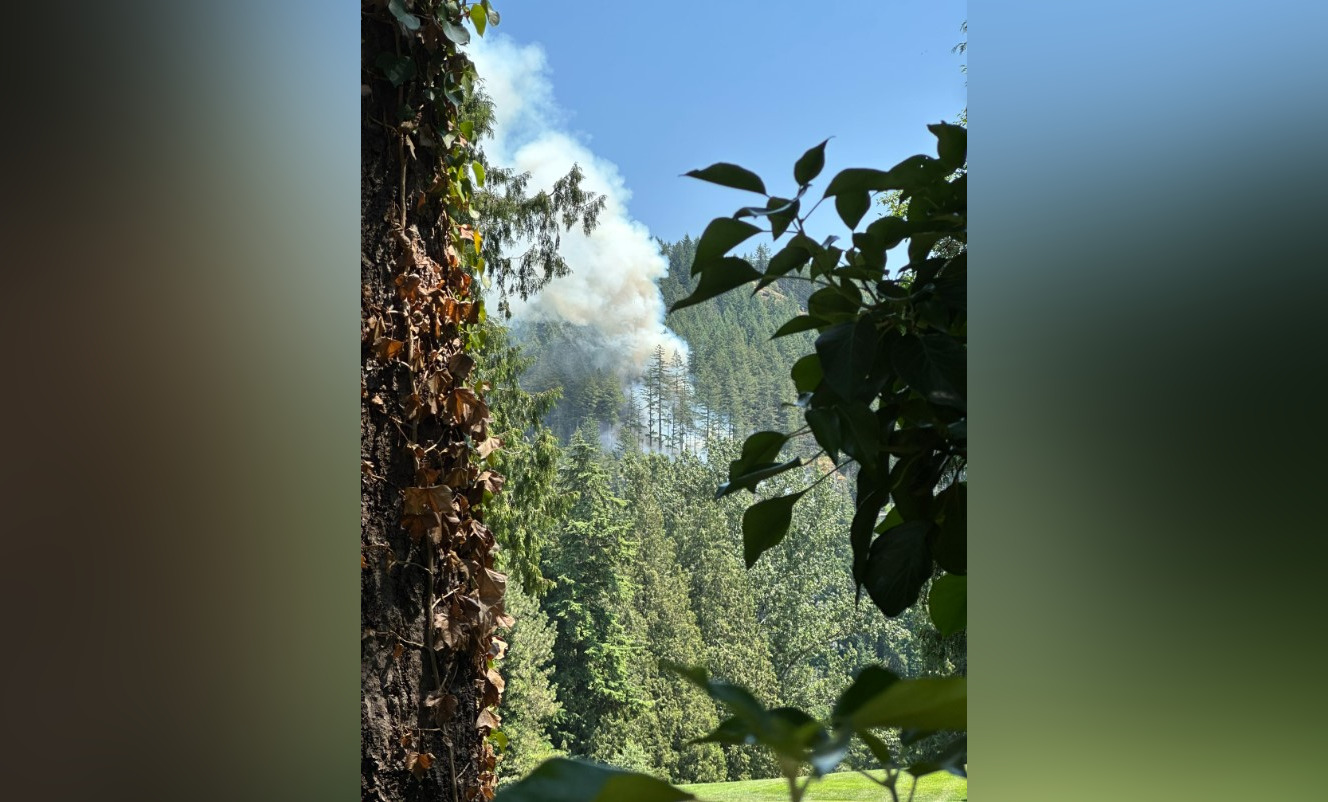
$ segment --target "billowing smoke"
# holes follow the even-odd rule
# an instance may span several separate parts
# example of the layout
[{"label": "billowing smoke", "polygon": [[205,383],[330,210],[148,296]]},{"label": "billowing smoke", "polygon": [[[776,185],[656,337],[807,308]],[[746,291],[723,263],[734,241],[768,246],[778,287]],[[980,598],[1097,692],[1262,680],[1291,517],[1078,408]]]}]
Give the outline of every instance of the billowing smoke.
[{"label": "billowing smoke", "polygon": [[597,156],[563,128],[563,116],[554,101],[544,51],[537,44],[521,45],[497,33],[485,38],[474,37],[469,52],[486,91],[495,102],[495,136],[484,148],[491,162],[531,174],[531,189],[548,188],[577,164],[584,173],[583,187],[607,198],[596,229],[587,237],[578,227],[561,235],[561,252],[572,272],[551,282],[542,292],[525,302],[513,297],[511,307],[515,323],[557,323],[583,327],[594,335],[580,339],[580,349],[588,367],[614,372],[627,384],[639,376],[656,347],[662,345],[668,355],[687,353],[686,344],[664,326],[665,305],[654,282],[667,273],[667,264],[645,226],[629,217],[626,204],[630,196],[616,165]]}]

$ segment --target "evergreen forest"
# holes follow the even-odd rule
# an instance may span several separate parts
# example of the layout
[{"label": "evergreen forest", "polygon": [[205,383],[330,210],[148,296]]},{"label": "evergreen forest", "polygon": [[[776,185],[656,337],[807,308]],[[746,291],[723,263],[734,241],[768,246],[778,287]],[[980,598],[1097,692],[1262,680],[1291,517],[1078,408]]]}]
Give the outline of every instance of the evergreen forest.
[{"label": "evergreen forest", "polygon": [[[696,663],[748,689],[771,705],[794,707],[827,717],[844,681],[869,665],[885,665],[901,676],[952,675],[966,670],[965,635],[942,636],[919,608],[891,620],[855,593],[847,531],[854,513],[851,473],[831,471],[797,506],[787,538],[745,569],[740,499],[714,499],[747,433],[793,427],[801,413],[788,377],[793,362],[813,348],[810,332],[770,339],[782,323],[807,310],[795,282],[778,282],[755,293],[732,293],[670,315],[668,324],[686,342],[688,357],[656,350],[640,379],[626,385],[584,357],[577,327],[549,325],[518,327],[520,342],[495,322],[482,368],[519,381],[519,387],[494,391],[494,412],[524,449],[501,452],[499,465],[508,476],[532,476],[544,465],[543,483],[522,482],[523,499],[501,498],[489,520],[505,550],[499,554],[503,569],[523,579],[507,586],[508,608],[517,622],[500,636],[507,641],[502,729],[508,741],[498,768],[501,781],[523,776],[549,757],[562,753],[648,774],[677,783],[718,782],[780,776],[769,751],[753,746],[691,743],[715,729],[724,716],[720,706],[662,663]],[[696,241],[690,238],[658,245],[670,268],[658,287],[670,305],[688,295],[694,284],[687,272],[695,257]],[[834,467],[824,455],[805,469],[783,475],[769,488],[776,493],[807,484]],[[877,768],[869,751],[859,746],[847,759],[851,767]],[[745,258],[764,270],[770,251],[760,247]]]}]

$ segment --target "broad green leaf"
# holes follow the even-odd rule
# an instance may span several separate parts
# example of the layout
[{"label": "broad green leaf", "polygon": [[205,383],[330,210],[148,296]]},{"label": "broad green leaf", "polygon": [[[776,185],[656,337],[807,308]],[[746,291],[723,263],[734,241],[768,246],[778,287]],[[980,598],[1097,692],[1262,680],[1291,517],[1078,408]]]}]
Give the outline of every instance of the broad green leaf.
[{"label": "broad green leaf", "polygon": [[933,562],[926,540],[933,525],[930,521],[912,520],[887,530],[875,539],[868,556],[863,585],[878,608],[888,617],[896,617],[916,602],[922,588],[931,574]]},{"label": "broad green leaf", "polygon": [[729,744],[754,744],[756,740],[755,734],[750,726],[739,718],[735,716],[724,720],[717,728],[707,735],[691,740],[690,743],[702,743],[711,742]]},{"label": "broad green leaf", "polygon": [[790,374],[798,393],[807,393],[814,392],[821,383],[823,376],[822,370],[818,356],[814,354],[808,354],[797,360],[791,369]]},{"label": "broad green leaf", "polygon": [[794,168],[794,179],[801,186],[805,186],[818,176],[824,167],[825,161],[824,152],[828,139],[806,151],[796,162]]},{"label": "broad green leaf", "polygon": [[783,198],[770,197],[765,206],[753,206],[743,207],[733,214],[733,218],[757,217],[788,213],[791,210],[795,209],[799,202],[796,198],[791,200]]},{"label": "broad green leaf", "polygon": [[782,326],[772,335],[771,339],[774,339],[792,334],[815,329],[823,322],[818,319],[807,315],[798,315],[788,321]]},{"label": "broad green leaf", "polygon": [[863,493],[864,477],[860,475],[858,498],[856,510],[850,525],[850,543],[852,550],[852,571],[856,585],[861,586],[866,580],[872,537],[880,512],[889,498],[886,488],[872,487]]},{"label": "broad green leaf", "polygon": [[764,286],[789,273],[803,268],[810,259],[810,253],[806,248],[796,244],[790,243],[774,255],[767,264],[765,275],[758,287]]},{"label": "broad green leaf", "polygon": [[815,345],[827,385],[843,400],[867,400],[875,396],[875,389],[866,382],[876,357],[880,336],[872,318],[865,315],[854,320],[837,324],[827,329],[818,336]]},{"label": "broad green leaf", "polygon": [[871,205],[870,195],[865,191],[841,191],[835,198],[836,210],[843,221],[850,230],[855,229]]},{"label": "broad green leaf", "polygon": [[400,56],[385,52],[379,54],[375,62],[376,66],[381,70],[393,86],[398,86],[416,76],[416,69],[414,61],[406,56]]},{"label": "broad green leaf", "polygon": [[942,517],[932,544],[933,557],[943,569],[952,574],[966,575],[966,486],[967,482],[955,482],[944,490],[938,497]]},{"label": "broad green leaf", "polygon": [[957,776],[967,777],[966,769],[967,757],[967,738],[965,734],[946,745],[933,761],[943,769]]},{"label": "broad green leaf", "polygon": [[711,678],[703,667],[690,667],[664,659],[661,664],[664,668],[679,674],[690,681],[706,693],[711,699],[724,703],[735,716],[755,733],[759,734],[767,728],[767,710],[745,687],[719,679]]},{"label": "broad green leaf", "polygon": [[748,472],[752,468],[758,465],[776,461],[780,451],[788,439],[787,435],[780,432],[767,430],[754,433],[746,438],[743,445],[740,458],[730,463],[730,477]]},{"label": "broad green leaf", "polygon": [[[788,205],[772,210],[767,214],[772,227],[772,237],[777,240],[786,232],[800,210],[800,199],[795,198]],[[773,207],[782,202],[783,199],[771,198],[768,205]]]},{"label": "broad green leaf", "polygon": [[850,719],[857,710],[880,694],[888,687],[899,679],[898,675],[883,666],[875,665],[868,665],[860,671],[852,684],[843,691],[833,707],[832,718],[836,721],[844,721]]},{"label": "broad green leaf", "polygon": [[786,536],[791,523],[792,509],[804,491],[797,493],[765,500],[750,506],[744,513],[742,526],[746,566],[750,570],[763,552],[779,544]]},{"label": "broad green leaf", "polygon": [[948,169],[953,170],[961,168],[966,161],[966,128],[956,125],[943,123],[926,126],[938,138],[937,147],[940,160]]},{"label": "broad green leaf", "polygon": [[889,685],[878,695],[862,704],[850,718],[854,726],[860,729],[871,727],[897,727],[924,730],[966,730],[966,677],[926,678],[900,680]]},{"label": "broad green leaf", "polygon": [[803,462],[799,457],[784,463],[761,466],[747,473],[721,484],[717,490],[716,497],[718,499],[742,489],[746,489],[754,492],[756,485],[761,481],[801,466]]},{"label": "broad green leaf", "polygon": [[700,281],[691,295],[674,303],[670,310],[672,312],[700,303],[749,282],[760,278],[761,274],[745,260],[734,257],[726,257],[709,264],[702,272]]},{"label": "broad green leaf", "polygon": [[867,226],[865,233],[874,239],[878,246],[887,250],[893,248],[909,236],[912,230],[909,222],[899,217],[891,216],[886,216],[873,221]]},{"label": "broad green leaf", "polygon": [[457,45],[464,45],[469,43],[470,39],[469,31],[459,25],[454,24],[450,20],[439,17],[439,23],[445,37]]},{"label": "broad green leaf", "polygon": [[485,183],[486,177],[485,170],[481,162],[477,161],[473,161],[471,166],[479,186],[483,187]]},{"label": "broad green leaf", "polygon": [[650,776],[566,758],[554,758],[543,763],[523,779],[501,789],[495,798],[495,802],[623,802],[671,802],[695,799],[692,795]]},{"label": "broad green leaf", "polygon": [[683,175],[728,187],[756,192],[763,195],[767,194],[762,179],[753,172],[734,164],[721,162],[702,169],[689,171]]},{"label": "broad green leaf", "polygon": [[842,437],[839,412],[833,407],[823,407],[808,410],[805,415],[806,421],[819,445],[824,448],[832,461],[838,462],[838,453],[842,447]]},{"label": "broad green leaf", "polygon": [[831,181],[824,194],[825,197],[837,196],[842,193],[857,193],[892,189],[889,172],[867,168],[849,168],[839,172]]},{"label": "broad green leaf", "polygon": [[[901,162],[890,170],[887,189],[899,189],[909,193],[930,184],[943,183],[945,179],[952,171],[937,159],[923,155],[915,155]],[[912,217],[913,210],[909,210]]]},{"label": "broad green leaf", "polygon": [[854,401],[837,406],[841,417],[841,430],[845,435],[842,446],[843,450],[869,472],[875,470],[878,463],[878,455],[881,450],[881,442],[880,421],[865,401]]},{"label": "broad green leaf", "polygon": [[774,431],[762,431],[750,435],[745,441],[739,458],[730,462],[729,475],[730,483],[736,482],[754,471],[770,467],[776,463],[780,451],[789,437],[785,434]]},{"label": "broad green leaf", "polygon": [[837,732],[833,738],[827,737],[814,746],[808,760],[812,766],[816,776],[821,777],[834,771],[848,754],[852,733],[848,730]]},{"label": "broad green leaf", "polygon": [[746,222],[732,218],[715,218],[707,227],[698,241],[691,270],[691,276],[701,272],[711,264],[718,261],[737,245],[761,231],[758,227]]},{"label": "broad green leaf", "polygon": [[966,409],[966,350],[955,338],[939,333],[928,333],[921,335],[906,335],[895,341],[891,350],[891,362],[898,374],[913,389],[929,402],[962,410]]},{"label": "broad green leaf", "polygon": [[883,767],[891,765],[893,761],[893,756],[888,747],[879,737],[864,729],[857,732],[858,737],[867,745],[872,754]]},{"label": "broad green leaf", "polygon": [[470,18],[478,33],[482,36],[484,35],[486,26],[488,22],[488,14],[484,8],[480,5],[473,5],[470,9],[469,14]]},{"label": "broad green leaf", "polygon": [[388,5],[388,9],[401,25],[404,30],[411,31],[419,30],[421,24],[419,18],[405,10],[404,0],[389,0]]},{"label": "broad green leaf", "polygon": [[[839,323],[851,322],[859,317],[859,306],[842,286],[826,286],[815,291],[808,299],[807,305],[809,313],[815,316]],[[852,292],[856,292],[856,286],[850,285]]]},{"label": "broad green leaf", "polygon": [[810,276],[815,277],[832,271],[838,264],[840,257],[843,253],[842,249],[830,247],[830,244],[839,238],[831,236],[826,238],[825,242],[818,246],[818,251],[813,256]]},{"label": "broad green leaf", "polygon": [[943,637],[966,629],[966,611],[967,607],[966,586],[966,576],[951,574],[947,574],[933,581],[929,592],[928,605],[931,620]]}]

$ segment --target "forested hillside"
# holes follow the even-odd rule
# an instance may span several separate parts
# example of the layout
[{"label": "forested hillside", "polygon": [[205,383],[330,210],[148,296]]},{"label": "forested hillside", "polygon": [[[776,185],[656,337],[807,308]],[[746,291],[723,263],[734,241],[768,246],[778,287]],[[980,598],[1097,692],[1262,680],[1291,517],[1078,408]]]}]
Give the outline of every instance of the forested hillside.
[{"label": "forested hillside", "polygon": [[[525,432],[505,439],[524,448],[499,452],[499,468],[523,491],[522,499],[499,499],[490,520],[503,548],[501,567],[524,580],[507,588],[516,625],[505,633],[507,690],[501,710],[507,747],[498,767],[500,778],[517,778],[556,752],[585,757],[682,783],[778,776],[770,752],[747,746],[690,743],[713,730],[724,717],[713,701],[685,679],[661,667],[664,660],[707,665],[715,675],[740,683],[769,702],[827,716],[845,678],[869,664],[884,664],[904,677],[951,672],[963,666],[963,636],[943,642],[920,610],[892,620],[854,598],[850,543],[843,537],[854,511],[849,478],[836,472],[814,486],[798,504],[788,536],[747,570],[742,535],[743,499],[714,499],[745,434],[762,429],[794,427],[801,414],[789,396],[789,368],[812,344],[807,333],[770,339],[779,324],[800,313],[802,298],[779,282],[753,295],[735,293],[673,315],[668,322],[689,349],[687,362],[656,351],[639,380],[624,379],[596,363],[590,330],[564,325],[519,326],[519,352],[493,323],[480,370],[507,389],[494,392],[495,431]],[[690,293],[694,240],[658,244],[671,267],[659,288],[669,303]],[[764,497],[807,485],[833,465],[824,460],[770,482]],[[866,768],[876,765],[861,747],[849,763]],[[500,380],[520,373],[524,389]],[[757,264],[769,256],[760,250],[748,258]]]}]

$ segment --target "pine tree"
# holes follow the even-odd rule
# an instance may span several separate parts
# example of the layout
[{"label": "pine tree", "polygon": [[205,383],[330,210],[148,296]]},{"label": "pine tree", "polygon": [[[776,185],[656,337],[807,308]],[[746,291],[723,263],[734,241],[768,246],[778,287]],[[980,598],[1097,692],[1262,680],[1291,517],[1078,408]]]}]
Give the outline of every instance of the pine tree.
[{"label": "pine tree", "polygon": [[612,723],[646,704],[639,690],[631,684],[628,661],[633,647],[624,624],[629,613],[633,589],[626,579],[633,549],[620,513],[624,503],[612,494],[595,433],[581,429],[573,436],[558,486],[573,499],[568,515],[550,550],[544,573],[555,583],[544,599],[544,607],[558,627],[553,659],[563,707],[559,746],[582,756],[602,756],[602,749],[613,740]]}]

